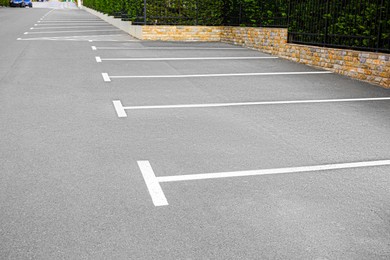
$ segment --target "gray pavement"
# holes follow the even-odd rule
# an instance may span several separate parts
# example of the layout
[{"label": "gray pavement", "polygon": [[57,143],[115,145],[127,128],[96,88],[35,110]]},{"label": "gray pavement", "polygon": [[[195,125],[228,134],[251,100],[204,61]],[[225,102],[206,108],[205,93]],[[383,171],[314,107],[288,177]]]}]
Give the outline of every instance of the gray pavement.
[{"label": "gray pavement", "polygon": [[[390,97],[390,91],[334,74],[319,74],[165,78],[147,78],[151,75],[184,75],[250,73],[321,72],[321,70],[281,59],[132,61],[107,59],[136,58],[272,57],[267,54],[222,43],[182,43],[138,41],[82,10],[17,9],[1,8],[0,13],[0,104],[0,168],[0,259],[390,259],[390,164],[368,166],[371,161],[389,162],[390,158],[390,100],[333,102],[340,99],[375,98]],[[158,183],[169,205],[155,206],[152,196],[162,194],[148,187],[140,161],[149,161],[156,177],[171,176],[175,177],[232,172],[244,175],[248,170],[289,169],[291,173],[204,179]],[[120,101],[124,107],[140,106],[210,104],[315,100],[316,103],[245,105],[217,107],[126,110],[126,117],[119,118],[112,101]],[[320,165],[343,165],[341,169],[300,171],[293,172],[293,168]],[[344,168],[346,163],[361,163],[360,167]],[[103,81],[102,72],[112,77],[110,82]],[[143,78],[121,78],[117,76],[147,76]],[[96,62],[96,55],[102,59],[101,63]],[[52,29],[48,27],[78,27]]]}]

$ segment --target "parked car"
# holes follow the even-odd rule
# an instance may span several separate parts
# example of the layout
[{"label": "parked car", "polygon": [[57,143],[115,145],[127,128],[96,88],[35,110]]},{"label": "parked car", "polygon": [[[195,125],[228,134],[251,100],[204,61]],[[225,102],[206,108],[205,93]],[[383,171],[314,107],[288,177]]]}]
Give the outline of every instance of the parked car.
[{"label": "parked car", "polygon": [[23,0],[25,4],[25,6],[29,6],[31,9],[33,7],[32,2],[32,0]]},{"label": "parked car", "polygon": [[10,6],[13,7],[25,7],[25,3],[24,0],[10,0]]}]

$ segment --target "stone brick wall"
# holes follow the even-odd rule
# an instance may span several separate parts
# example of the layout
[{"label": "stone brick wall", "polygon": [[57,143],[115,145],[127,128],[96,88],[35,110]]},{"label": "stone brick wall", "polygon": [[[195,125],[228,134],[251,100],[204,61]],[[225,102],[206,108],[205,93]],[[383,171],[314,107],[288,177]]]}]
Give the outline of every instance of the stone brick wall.
[{"label": "stone brick wall", "polygon": [[224,27],[221,33],[221,41],[256,49],[287,59],[297,62],[326,69],[353,78],[379,85],[385,88],[390,88],[390,54],[367,52],[330,48],[302,45],[287,43],[287,29],[275,28],[257,28],[235,27]]},{"label": "stone brick wall", "polygon": [[124,22],[119,20],[97,12],[84,6],[83,8],[107,21],[133,36],[140,39],[145,40],[176,41],[222,41],[255,49],[297,62],[330,70],[334,72],[371,83],[379,85],[385,88],[390,88],[390,54],[357,51],[293,44],[287,43],[287,29],[281,28],[263,28],[241,27],[207,26],[155,26],[151,25],[145,26],[133,25],[129,22]]},{"label": "stone brick wall", "polygon": [[278,28],[264,28],[242,27],[223,27],[221,34],[221,41],[256,49],[258,49],[271,54],[278,55],[281,49],[285,48],[287,43],[287,30]]},{"label": "stone brick wall", "polygon": [[221,31],[222,27],[214,26],[169,26],[150,25],[142,27],[142,39],[145,40],[175,41],[220,41],[221,37]]}]

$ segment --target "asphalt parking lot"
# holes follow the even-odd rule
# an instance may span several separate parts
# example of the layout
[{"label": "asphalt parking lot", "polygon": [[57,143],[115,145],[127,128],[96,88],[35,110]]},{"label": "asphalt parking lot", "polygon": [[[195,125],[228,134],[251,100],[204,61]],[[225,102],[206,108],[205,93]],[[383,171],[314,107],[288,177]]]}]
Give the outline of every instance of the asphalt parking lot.
[{"label": "asphalt parking lot", "polygon": [[[0,235],[0,258],[5,259],[383,259],[390,259],[390,130],[390,91],[319,69],[291,62],[260,52],[223,43],[148,42],[135,39],[82,10],[16,9],[2,8],[0,32],[4,36],[0,44],[1,128]],[[23,20],[15,23],[22,14]]]}]

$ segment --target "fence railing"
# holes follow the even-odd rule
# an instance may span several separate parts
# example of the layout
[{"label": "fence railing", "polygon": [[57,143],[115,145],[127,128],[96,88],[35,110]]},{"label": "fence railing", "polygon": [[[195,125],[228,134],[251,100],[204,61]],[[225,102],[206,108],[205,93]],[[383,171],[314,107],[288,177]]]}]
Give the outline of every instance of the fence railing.
[{"label": "fence railing", "polygon": [[131,12],[126,10],[114,11],[111,13],[123,19],[131,21],[135,24],[174,25],[217,25],[240,26],[252,26],[287,27],[288,0],[272,0],[274,1],[264,0],[247,1],[239,0],[146,0],[142,0],[141,5],[138,5],[138,9]]},{"label": "fence railing", "polygon": [[390,0],[295,0],[291,0],[289,8],[289,32],[288,41],[294,43],[325,46],[326,47],[349,48],[371,51],[390,52]]},{"label": "fence railing", "polygon": [[342,48],[347,48],[390,53],[390,0],[84,0],[84,4],[98,10],[134,23],[132,24],[153,25],[215,25],[238,26],[267,27],[288,27],[289,34],[288,41],[294,43]]}]

